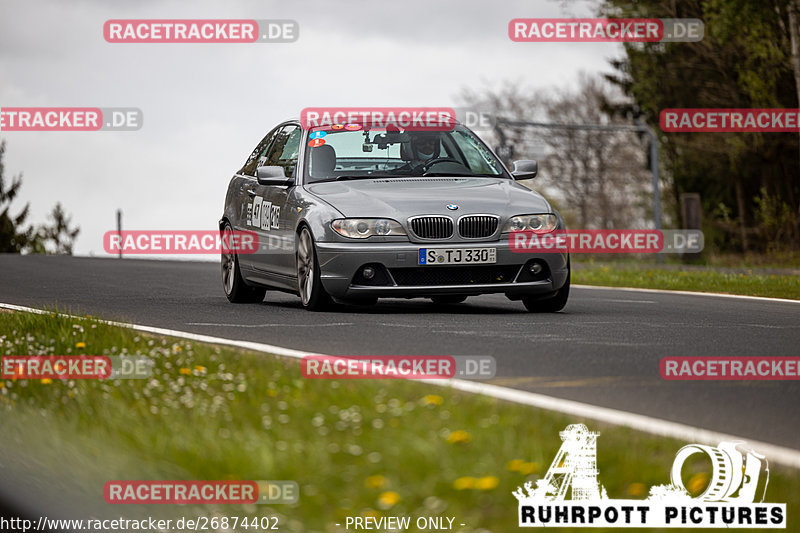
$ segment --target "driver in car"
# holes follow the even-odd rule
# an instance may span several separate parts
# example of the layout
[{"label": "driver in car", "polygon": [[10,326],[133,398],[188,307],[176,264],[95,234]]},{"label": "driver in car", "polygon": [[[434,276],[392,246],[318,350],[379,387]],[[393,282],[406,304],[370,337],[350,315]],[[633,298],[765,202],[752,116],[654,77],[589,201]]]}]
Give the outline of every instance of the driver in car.
[{"label": "driver in car", "polygon": [[438,157],[440,152],[439,141],[439,136],[436,134],[419,134],[412,137],[411,142],[413,148],[416,154],[418,160],[424,163],[435,157]]},{"label": "driver in car", "polygon": [[[399,172],[408,171],[414,174],[422,174],[424,171],[424,166],[431,160],[441,157],[441,151],[439,135],[435,133],[426,133],[412,133],[409,143],[401,148],[402,157],[407,161],[406,165],[397,169]],[[411,149],[406,150],[407,147]]]}]

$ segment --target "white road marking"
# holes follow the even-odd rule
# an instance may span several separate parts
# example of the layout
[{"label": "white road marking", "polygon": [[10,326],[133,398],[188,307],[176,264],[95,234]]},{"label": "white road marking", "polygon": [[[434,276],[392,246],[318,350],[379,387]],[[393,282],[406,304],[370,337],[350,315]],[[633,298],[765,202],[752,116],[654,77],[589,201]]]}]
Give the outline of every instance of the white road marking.
[{"label": "white road marking", "polygon": [[615,299],[599,298],[596,300],[618,303],[635,303],[652,304],[656,304],[656,301],[648,300],[637,300]]},{"label": "white road marking", "polygon": [[[578,417],[583,417],[610,424],[627,427],[654,435],[677,439],[689,443],[716,445],[724,441],[745,441],[754,449],[767,456],[770,461],[794,468],[800,469],[800,450],[771,444],[638,414],[535,393],[458,379],[440,380],[424,379],[415,381],[493,397],[499,399]],[[261,343],[228,339],[162,328],[101,320],[100,322],[144,332],[202,342],[235,347],[300,359],[306,356],[323,354],[302,351]],[[0,303],[0,308],[39,314],[49,314],[52,312],[18,305]]]},{"label": "white road marking", "polygon": [[228,327],[249,328],[272,327],[325,327],[352,326],[356,323],[336,323],[314,324],[298,324],[276,323],[254,324],[240,324],[218,323],[193,322],[186,325],[203,326]]},{"label": "white road marking", "polygon": [[574,288],[584,289],[607,290],[654,293],[659,294],[670,294],[698,296],[705,296],[751,300],[773,302],[800,304],[800,300],[764,297],[728,294],[724,293],[702,292],[642,288],[617,287],[585,285],[576,284],[571,286]]}]

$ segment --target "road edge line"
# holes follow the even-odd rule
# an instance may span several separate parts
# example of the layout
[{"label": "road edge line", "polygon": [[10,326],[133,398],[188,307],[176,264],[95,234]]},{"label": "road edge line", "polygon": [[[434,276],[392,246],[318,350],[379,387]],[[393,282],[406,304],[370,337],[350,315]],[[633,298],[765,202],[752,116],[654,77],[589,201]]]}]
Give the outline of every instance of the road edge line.
[{"label": "road edge line", "polygon": [[761,301],[800,304],[800,300],[787,299],[783,298],[775,298],[759,296],[740,295],[723,293],[705,292],[678,290],[644,288],[630,287],[620,287],[593,285],[573,284],[572,288],[585,289],[612,290],[618,290],[632,292],[645,292],[663,294],[671,294],[697,296],[707,296]]},{"label": "road edge line", "polygon": [[[785,447],[648,416],[610,408],[494,385],[459,379],[441,380],[411,380],[455,389],[464,392],[484,395],[498,399],[569,415],[588,418],[600,422],[625,427],[648,434],[682,440],[688,443],[706,444],[715,446],[724,441],[744,441],[776,463],[800,470],[800,451]],[[212,344],[231,346],[279,356],[301,359],[305,356],[325,354],[301,351],[262,343],[224,338],[149,326],[98,319],[101,323],[128,328],[133,330]],[[0,308],[37,314],[52,314],[44,310],[0,302]],[[86,318],[69,314],[59,313],[77,319]]]}]

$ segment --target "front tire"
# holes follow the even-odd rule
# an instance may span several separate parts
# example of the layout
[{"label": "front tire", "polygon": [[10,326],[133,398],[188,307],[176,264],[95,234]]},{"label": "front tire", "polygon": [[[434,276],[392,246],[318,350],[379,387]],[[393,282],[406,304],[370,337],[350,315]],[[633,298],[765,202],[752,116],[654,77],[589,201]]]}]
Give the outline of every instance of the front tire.
[{"label": "front tire", "polygon": [[329,308],[333,302],[321,284],[320,270],[312,235],[309,229],[304,226],[301,230],[297,239],[296,266],[298,285],[298,292],[301,298],[301,302],[304,308],[311,311],[319,311]]},{"label": "front tire", "polygon": [[522,298],[523,303],[529,312],[544,313],[551,313],[561,311],[565,306],[569,297],[570,287],[571,270],[570,268],[565,284],[558,290],[554,296],[544,299],[538,299],[528,296]]},{"label": "front tire", "polygon": [[[258,303],[262,301],[265,295],[266,289],[248,286],[245,282],[241,274],[239,266],[238,257],[233,249],[226,252],[223,248],[221,256],[221,266],[223,286],[226,296],[231,303]],[[233,242],[231,238],[233,233],[230,223],[226,223],[223,229],[223,243],[229,243]]]}]

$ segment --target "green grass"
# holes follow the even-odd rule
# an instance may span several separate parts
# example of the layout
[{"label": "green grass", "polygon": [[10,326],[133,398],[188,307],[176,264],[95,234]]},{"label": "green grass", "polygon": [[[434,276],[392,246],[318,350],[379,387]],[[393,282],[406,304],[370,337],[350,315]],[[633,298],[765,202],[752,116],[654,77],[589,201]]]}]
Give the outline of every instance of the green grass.
[{"label": "green grass", "polygon": [[[334,525],[349,516],[376,515],[407,516],[455,516],[458,531],[508,531],[517,530],[515,488],[525,482],[543,476],[561,443],[558,434],[567,424],[582,422],[602,433],[598,443],[598,467],[610,498],[644,498],[648,487],[669,482],[669,473],[676,451],[686,443],[422,383],[390,380],[304,380],[298,361],[265,354],[148,335],[89,319],[79,320],[54,313],[47,315],[0,312],[0,355],[139,354],[155,359],[155,375],[149,380],[88,381],[0,380],[0,450],[11,450],[26,461],[26,477],[41,476],[42,483],[65,492],[66,501],[76,496],[109,513],[133,512],[126,506],[109,506],[102,501],[102,484],[112,479],[295,480],[302,490],[297,505],[179,508],[173,512],[189,517],[216,512],[229,515],[280,516],[281,531],[343,531]],[[800,528],[800,474],[772,464],[767,501],[788,503],[789,530]],[[705,476],[698,471],[692,479],[702,491]]]},{"label": "green grass", "polygon": [[572,283],[590,285],[695,291],[700,292],[711,292],[792,299],[800,299],[800,277],[789,275],[768,275],[762,274],[721,272],[710,270],[684,270],[662,269],[655,266],[647,267],[625,264],[605,264],[583,263],[573,268]]}]

